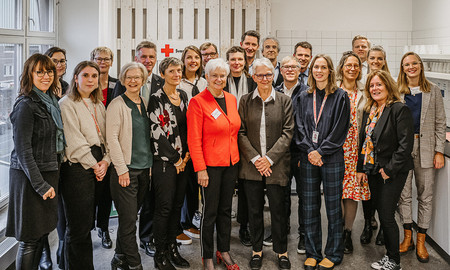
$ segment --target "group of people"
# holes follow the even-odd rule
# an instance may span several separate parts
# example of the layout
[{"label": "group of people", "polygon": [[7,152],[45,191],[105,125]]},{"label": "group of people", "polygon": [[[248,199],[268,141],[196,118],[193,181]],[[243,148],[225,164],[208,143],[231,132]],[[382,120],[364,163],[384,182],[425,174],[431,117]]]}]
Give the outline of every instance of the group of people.
[{"label": "group of people", "polygon": [[[106,46],[93,49],[89,61],[82,61],[75,68],[69,85],[63,79],[66,69],[66,51],[55,46],[43,54],[34,54],[25,62],[18,97],[10,117],[13,128],[14,149],[11,154],[10,197],[6,235],[16,238],[20,242],[15,269],[48,269],[52,267],[48,235],[57,227],[59,240],[57,263],[60,269],[94,269],[91,230],[96,228],[104,248],[112,248],[108,225],[112,200],[118,213],[118,227],[112,269],[143,269],[138,247],[154,258],[155,269],[190,268],[190,263],[180,254],[178,245],[192,243],[191,238],[200,238],[203,269],[214,269],[214,257],[228,269],[239,269],[230,252],[232,201],[234,190],[238,189],[237,219],[241,244],[252,247],[249,262],[250,269],[260,269],[263,264],[263,246],[273,246],[279,269],[291,269],[288,252],[291,206],[291,180],[295,178],[298,197],[298,254],[306,254],[304,269],[332,269],[353,251],[352,230],[359,201],[363,202],[365,222],[360,242],[368,245],[378,224],[374,216],[378,213],[380,229],[376,238],[377,244],[386,246],[386,256],[371,264],[373,269],[400,270],[400,254],[415,249],[420,262],[430,260],[424,242],[431,219],[434,176],[435,170],[444,167],[445,115],[440,89],[425,78],[423,63],[417,53],[409,52],[402,57],[397,83],[392,77],[387,66],[386,53],[381,46],[372,46],[365,36],[355,36],[351,51],[344,52],[336,68],[328,54],[312,55],[312,45],[305,41],[296,44],[293,54],[277,61],[280,45],[276,37],[267,37],[261,41],[262,58],[255,57],[260,46],[260,33],[251,30],[243,34],[240,45],[231,47],[226,53],[226,61],[220,58],[215,44],[207,42],[198,48],[192,45],[185,48],[180,59],[166,56],[159,64],[160,77],[152,72],[157,60],[157,48],[152,42],[144,41],[137,46],[135,61],[122,66],[118,80],[109,76],[114,54]],[[418,231],[415,245],[412,230],[412,175],[418,188]],[[326,247],[322,252],[321,212],[322,186],[328,225]],[[264,213],[265,195],[269,204],[271,228],[269,237],[264,236]],[[398,209],[404,227],[404,241],[400,244],[399,229],[394,217]],[[139,215],[139,244],[136,238],[138,211]],[[201,219],[199,226],[194,222],[200,211]]]}]

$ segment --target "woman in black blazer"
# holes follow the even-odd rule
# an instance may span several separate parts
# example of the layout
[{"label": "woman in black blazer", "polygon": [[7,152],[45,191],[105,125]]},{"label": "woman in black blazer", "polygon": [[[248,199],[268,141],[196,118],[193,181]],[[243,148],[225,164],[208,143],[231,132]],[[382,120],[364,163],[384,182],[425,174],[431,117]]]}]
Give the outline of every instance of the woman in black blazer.
[{"label": "woman in black blazer", "polygon": [[367,98],[360,133],[359,156],[357,170],[357,177],[359,181],[368,179],[372,197],[380,218],[381,227],[384,231],[384,238],[387,251],[384,257],[370,266],[374,269],[383,269],[396,270],[401,269],[399,249],[399,230],[395,218],[395,210],[406,180],[409,170],[413,168],[413,162],[411,154],[413,145],[413,120],[409,108],[401,102],[399,93],[393,78],[385,71],[380,70],[371,72],[368,76],[365,90]]}]

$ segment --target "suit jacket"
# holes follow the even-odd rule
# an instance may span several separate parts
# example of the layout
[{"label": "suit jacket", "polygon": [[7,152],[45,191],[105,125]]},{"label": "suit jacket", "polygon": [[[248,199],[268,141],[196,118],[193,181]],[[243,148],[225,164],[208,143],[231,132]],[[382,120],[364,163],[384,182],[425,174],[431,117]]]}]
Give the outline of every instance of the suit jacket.
[{"label": "suit jacket", "polygon": [[235,97],[231,94],[224,91],[227,112],[226,115],[208,89],[206,89],[191,99],[187,111],[188,145],[195,172],[197,172],[205,169],[209,166],[228,166],[236,164],[239,160],[239,152],[238,148],[237,137],[241,122],[237,109],[237,102]]},{"label": "suit jacket", "polygon": [[114,97],[113,96],[115,87],[117,83],[121,83],[117,81],[119,80],[110,76],[108,76],[108,84],[107,97],[105,107],[106,108]]},{"label": "suit jacket", "polygon": [[[271,177],[266,177],[266,184],[277,184],[282,186],[286,186],[289,180],[290,162],[290,144],[293,136],[294,128],[293,111],[291,98],[284,94],[279,92],[275,92],[275,99],[266,103],[265,108],[266,140],[266,155],[273,161]],[[255,157],[261,154],[260,129],[263,101],[260,97],[253,98],[253,92],[243,96],[240,101],[239,108],[239,113],[242,122],[239,132],[239,147],[241,158],[239,173],[239,178],[249,180],[257,180],[262,181],[262,176],[251,161]]]},{"label": "suit jacket", "polygon": [[281,66],[279,62],[278,61],[276,68],[275,66],[276,70],[278,67],[278,78],[277,76],[276,80],[273,80],[272,85],[275,88],[282,84],[284,80],[282,75],[281,72]]},{"label": "suit jacket", "polygon": [[[385,173],[391,178],[395,178],[399,172],[406,172],[413,168],[413,160],[411,154],[414,142],[414,133],[413,120],[411,112],[407,105],[400,102],[396,102],[385,107],[380,118],[376,124],[372,135],[372,139],[374,144],[375,162],[377,168],[383,168]],[[363,124],[359,135],[360,143],[359,143],[357,172],[363,172],[363,166],[364,156],[361,152],[366,135],[365,131],[366,123],[369,115],[368,111],[363,113]]]},{"label": "suit jacket", "polygon": [[[164,85],[164,79],[157,75],[152,73],[151,75],[152,77],[151,84],[150,95],[151,95]],[[117,81],[116,85],[113,92],[113,99],[122,94],[126,91],[126,87],[121,84],[120,81]],[[149,96],[147,97],[143,97],[144,99],[148,101],[150,97]]]},{"label": "suit jacket", "polygon": [[444,149],[446,137],[446,118],[444,104],[440,88],[433,84],[431,87],[431,91],[427,93],[422,92],[422,103],[420,121],[420,134],[419,138],[420,152],[420,159],[421,167],[426,168],[432,168],[434,165],[434,156],[436,152],[444,153]]}]

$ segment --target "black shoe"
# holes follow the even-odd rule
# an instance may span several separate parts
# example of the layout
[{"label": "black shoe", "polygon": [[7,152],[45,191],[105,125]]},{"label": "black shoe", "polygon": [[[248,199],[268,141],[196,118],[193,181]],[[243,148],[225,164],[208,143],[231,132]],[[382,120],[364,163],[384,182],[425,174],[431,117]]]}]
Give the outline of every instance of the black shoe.
[{"label": "black shoe", "polygon": [[42,252],[40,260],[39,266],[41,270],[52,270],[52,262],[51,257],[49,244],[48,239],[48,237],[46,237],[43,240],[44,243]]},{"label": "black shoe", "polygon": [[291,268],[291,264],[288,257],[286,256],[278,256],[278,265],[279,269],[289,269]]},{"label": "black shoe", "polygon": [[305,236],[304,234],[300,234],[299,237],[299,239],[297,251],[298,254],[304,254],[306,253],[305,240]]},{"label": "black shoe", "polygon": [[353,251],[353,247],[351,235],[351,231],[347,230],[344,230],[343,236],[344,250],[344,254],[351,254]]},{"label": "black shoe", "polygon": [[262,266],[262,260],[263,256],[257,255],[253,255],[249,263],[251,270],[259,270]]},{"label": "black shoe", "polygon": [[149,256],[153,257],[155,254],[156,249],[155,248],[153,241],[149,242],[145,242],[141,241],[140,243],[140,247],[144,249],[146,254]]},{"label": "black shoe", "polygon": [[63,252],[64,246],[64,240],[59,240],[58,248],[56,253],[57,263],[59,269],[63,269],[65,268],[64,263],[64,250]]},{"label": "black shoe", "polygon": [[250,233],[248,229],[249,228],[244,228],[246,229],[240,229],[239,232],[239,238],[241,243],[245,246],[252,246],[251,240]]},{"label": "black shoe", "polygon": [[178,251],[178,247],[177,243],[170,243],[168,247],[168,257],[173,265],[179,268],[189,268],[190,266],[189,262],[182,257]]},{"label": "black shoe", "polygon": [[125,255],[123,254],[114,254],[114,256],[111,262],[111,269],[114,270],[120,269],[121,270],[128,270],[130,269],[128,264],[126,261]]},{"label": "black shoe", "polygon": [[369,219],[365,219],[365,223],[363,231],[360,237],[360,240],[361,244],[369,244],[371,241],[372,236],[373,232],[373,230],[371,226],[371,220]]},{"label": "black shoe", "polygon": [[156,269],[165,270],[176,270],[176,268],[172,265],[165,252],[161,251],[157,251],[155,252],[154,261],[154,266]]},{"label": "black shoe", "polygon": [[269,235],[268,237],[263,240],[263,245],[266,246],[270,247],[274,245],[273,244],[272,235]]},{"label": "black shoe", "polygon": [[382,228],[380,228],[376,238],[375,244],[381,246],[385,245],[384,238],[384,233]]},{"label": "black shoe", "polygon": [[102,247],[106,249],[111,249],[112,247],[112,242],[110,238],[109,231],[107,230],[103,230],[100,228],[98,228],[98,236],[101,240],[102,244]]}]

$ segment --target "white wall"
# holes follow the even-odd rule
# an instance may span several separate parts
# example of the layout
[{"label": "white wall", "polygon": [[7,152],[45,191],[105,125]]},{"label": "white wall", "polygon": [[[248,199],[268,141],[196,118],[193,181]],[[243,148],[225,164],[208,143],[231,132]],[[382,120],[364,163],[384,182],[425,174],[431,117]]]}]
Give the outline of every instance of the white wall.
[{"label": "white wall", "polygon": [[376,2],[372,1],[346,0],[337,1],[333,0],[311,1],[279,0],[272,0],[272,34],[280,39],[281,46],[280,59],[284,56],[292,54],[294,46],[297,42],[305,40],[311,43],[313,47],[313,54],[324,53],[330,55],[336,65],[343,52],[351,49],[351,40],[356,34],[366,35],[375,45],[381,45],[385,48],[389,67],[394,78],[398,73],[398,64],[403,53],[403,46],[411,44],[412,18],[412,0],[380,0]]},{"label": "white wall", "polygon": [[90,59],[90,53],[94,48],[98,46],[99,20],[99,0],[80,0],[74,1],[65,0],[59,1],[58,10],[58,27],[59,31],[58,40],[58,45],[62,48],[66,49],[68,62],[67,71],[64,79],[70,83],[74,68],[81,61]]}]

